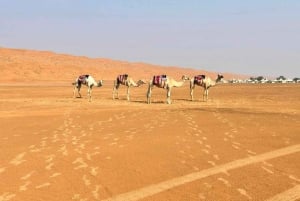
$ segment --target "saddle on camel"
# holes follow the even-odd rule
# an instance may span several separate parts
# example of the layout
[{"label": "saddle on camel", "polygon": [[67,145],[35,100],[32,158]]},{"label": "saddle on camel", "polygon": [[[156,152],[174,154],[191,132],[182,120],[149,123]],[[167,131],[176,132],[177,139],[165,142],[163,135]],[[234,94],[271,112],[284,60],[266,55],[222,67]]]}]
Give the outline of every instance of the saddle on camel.
[{"label": "saddle on camel", "polygon": [[156,86],[161,88],[165,88],[167,85],[166,86],[167,76],[165,75],[155,75],[157,76],[153,76],[153,85],[157,85]]},{"label": "saddle on camel", "polygon": [[205,75],[198,75],[194,77],[194,83],[197,84],[202,84],[204,79],[205,79]]}]

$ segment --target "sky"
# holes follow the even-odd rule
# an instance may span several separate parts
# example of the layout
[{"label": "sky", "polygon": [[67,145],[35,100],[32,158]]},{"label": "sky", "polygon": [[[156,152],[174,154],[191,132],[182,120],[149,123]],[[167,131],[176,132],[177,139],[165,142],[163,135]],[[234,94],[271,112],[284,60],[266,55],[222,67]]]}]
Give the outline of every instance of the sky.
[{"label": "sky", "polygon": [[281,75],[291,78],[300,77],[300,0],[294,0],[25,0],[0,0],[0,47],[42,50],[94,58],[105,58],[133,62],[140,62],[168,66],[175,66],[199,69],[199,73],[203,70],[218,72],[227,72],[257,76],[277,77]]}]

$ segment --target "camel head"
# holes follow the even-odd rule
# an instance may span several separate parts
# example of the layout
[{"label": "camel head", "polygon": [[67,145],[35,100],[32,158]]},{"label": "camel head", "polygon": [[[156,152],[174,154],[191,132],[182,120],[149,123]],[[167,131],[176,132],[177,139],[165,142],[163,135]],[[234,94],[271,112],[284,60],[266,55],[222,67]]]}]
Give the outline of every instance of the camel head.
[{"label": "camel head", "polygon": [[103,86],[103,80],[100,80],[97,84],[98,88],[99,87]]},{"label": "camel head", "polygon": [[222,74],[218,74],[218,76],[216,82],[219,82],[224,78]]},{"label": "camel head", "polygon": [[187,76],[185,75],[183,75],[181,79],[184,81],[189,80],[191,79]]},{"label": "camel head", "polygon": [[142,85],[148,83],[146,81],[142,79],[143,80],[139,80],[138,79],[137,84],[138,87]]}]

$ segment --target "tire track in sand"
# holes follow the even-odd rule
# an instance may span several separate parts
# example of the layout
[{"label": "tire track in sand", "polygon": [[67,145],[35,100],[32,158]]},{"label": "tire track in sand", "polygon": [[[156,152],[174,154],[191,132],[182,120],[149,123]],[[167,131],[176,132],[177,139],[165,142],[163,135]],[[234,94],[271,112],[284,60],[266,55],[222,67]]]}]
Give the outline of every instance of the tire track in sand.
[{"label": "tire track in sand", "polygon": [[222,165],[217,166],[197,172],[185,175],[185,176],[178,177],[165,181],[155,184],[151,185],[135,190],[125,193],[117,195],[107,199],[101,201],[135,201],[173,188],[181,185],[213,175],[233,169],[240,168],[244,166],[252,164],[279,157],[298,152],[300,152],[300,144],[295,145],[287,147],[262,154],[241,159],[236,160]]},{"label": "tire track in sand", "polygon": [[299,199],[300,199],[300,184],[294,187],[274,196],[274,197],[268,199],[265,201],[293,201]]}]

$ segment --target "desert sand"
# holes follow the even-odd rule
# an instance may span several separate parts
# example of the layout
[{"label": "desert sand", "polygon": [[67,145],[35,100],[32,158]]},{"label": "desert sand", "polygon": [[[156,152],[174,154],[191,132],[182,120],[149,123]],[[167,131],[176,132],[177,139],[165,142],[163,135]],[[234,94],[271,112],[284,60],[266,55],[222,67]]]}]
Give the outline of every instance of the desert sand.
[{"label": "desert sand", "polygon": [[[106,200],[134,201],[133,200],[154,201],[177,200],[181,201],[216,200],[300,200],[300,84],[221,84],[211,88],[208,102],[202,102],[203,89],[196,87],[194,93],[195,101],[190,101],[188,82],[183,87],[172,89],[172,105],[165,104],[166,90],[154,88],[151,105],[146,104],[147,85],[131,89],[131,102],[126,101],[126,88],[122,85],[119,90],[120,99],[112,100],[113,79],[105,79],[103,87],[93,89],[93,100],[89,103],[86,93],[87,87],[82,87],[82,98],[73,98],[72,73],[66,79],[56,80],[45,77],[40,79],[34,74],[25,75],[18,69],[1,68],[8,75],[0,84],[0,201],[33,201],[37,200],[50,201],[73,200],[77,201]],[[67,68],[57,73],[57,69],[52,71],[58,75],[69,72]],[[146,76],[135,73],[136,79]],[[25,76],[25,80],[20,79],[20,75]],[[8,66],[4,61],[2,67]],[[181,73],[176,78],[181,78]]]}]

